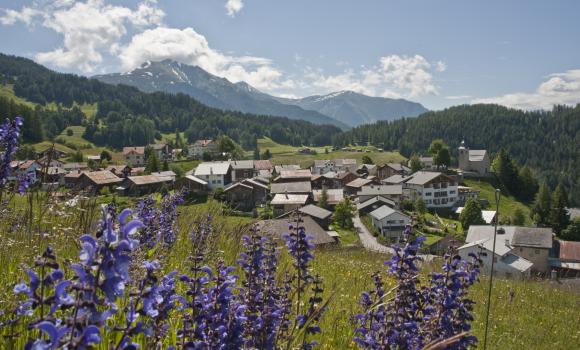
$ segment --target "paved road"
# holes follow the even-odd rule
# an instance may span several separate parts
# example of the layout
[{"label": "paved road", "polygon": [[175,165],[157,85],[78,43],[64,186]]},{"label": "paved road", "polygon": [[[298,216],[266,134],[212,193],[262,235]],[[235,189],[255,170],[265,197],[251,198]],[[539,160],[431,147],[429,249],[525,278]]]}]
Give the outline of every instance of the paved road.
[{"label": "paved road", "polygon": [[361,243],[365,249],[377,252],[382,253],[395,254],[392,248],[383,245],[378,242],[376,238],[372,235],[361,221],[358,215],[353,218],[353,223],[356,231],[358,232]]}]

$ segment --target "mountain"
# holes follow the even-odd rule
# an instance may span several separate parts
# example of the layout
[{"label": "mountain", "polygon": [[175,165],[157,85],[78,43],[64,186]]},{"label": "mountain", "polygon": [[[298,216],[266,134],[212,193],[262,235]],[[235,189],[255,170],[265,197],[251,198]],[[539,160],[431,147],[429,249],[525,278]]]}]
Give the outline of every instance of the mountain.
[{"label": "mountain", "polygon": [[199,67],[184,64],[171,60],[165,60],[158,62],[148,62],[128,73],[118,73],[94,76],[94,78],[109,84],[122,84],[136,87],[145,92],[153,92],[160,91],[172,93],[183,93],[191,96],[202,103],[211,107],[262,115],[282,116],[292,119],[299,119],[309,121],[316,124],[334,125],[342,129],[348,129],[347,124],[338,121],[316,111],[304,109],[294,104],[286,104],[269,95],[263,93],[244,82],[232,83],[226,79],[211,74]]},{"label": "mountain", "polygon": [[314,110],[353,127],[364,124],[367,124],[383,120],[395,120],[404,117],[414,117],[428,111],[425,107],[418,103],[409,101],[402,99],[394,99],[378,97],[371,97],[351,91],[341,91],[326,95],[318,96],[314,96],[298,99],[277,99],[281,102],[295,105],[307,110]]}]

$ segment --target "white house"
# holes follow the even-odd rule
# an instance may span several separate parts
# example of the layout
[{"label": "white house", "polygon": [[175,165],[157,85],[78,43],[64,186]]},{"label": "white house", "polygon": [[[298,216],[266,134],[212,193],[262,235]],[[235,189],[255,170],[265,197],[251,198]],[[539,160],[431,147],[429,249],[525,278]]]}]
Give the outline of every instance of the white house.
[{"label": "white house", "polygon": [[343,172],[355,172],[358,168],[356,159],[335,159],[331,160],[315,160],[313,165],[311,169],[313,175],[321,175],[330,172],[342,173]]},{"label": "white house", "polygon": [[204,162],[199,164],[197,168],[195,169],[194,176],[207,182],[208,188],[212,189],[218,188],[222,188],[231,183],[232,175],[232,168],[230,162]]},{"label": "white house", "polygon": [[422,198],[428,208],[434,208],[453,207],[457,201],[458,195],[458,184],[454,179],[440,172],[434,172],[418,171],[403,183],[403,187],[409,192],[410,197],[414,200],[417,198]]},{"label": "white house", "polygon": [[15,181],[19,177],[25,175],[28,180],[29,180],[31,184],[36,183],[37,179],[36,172],[42,167],[36,161],[32,160],[25,160],[21,161],[13,161],[9,164],[13,172],[8,176],[7,180],[11,181]]},{"label": "white house", "polygon": [[373,226],[377,228],[386,238],[399,239],[406,226],[411,224],[411,218],[401,212],[384,205],[370,213],[372,220]]},{"label": "white house", "polygon": [[130,166],[134,167],[143,166],[145,163],[145,147],[123,147],[123,155],[126,163]]},{"label": "white house", "polygon": [[216,141],[210,140],[198,140],[188,147],[188,155],[195,159],[202,159],[204,152],[212,156],[213,156],[219,153],[219,146]]}]

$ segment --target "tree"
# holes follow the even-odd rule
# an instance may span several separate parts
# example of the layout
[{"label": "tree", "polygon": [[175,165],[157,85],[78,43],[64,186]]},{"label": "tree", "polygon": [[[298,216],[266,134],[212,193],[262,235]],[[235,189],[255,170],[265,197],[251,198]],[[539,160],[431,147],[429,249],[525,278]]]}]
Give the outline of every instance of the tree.
[{"label": "tree", "polygon": [[66,132],[67,136],[69,136],[69,137],[74,135],[74,134],[73,130],[69,128]]},{"label": "tree", "polygon": [[169,171],[170,169],[169,170],[169,165],[167,160],[164,160],[162,168],[163,171]]},{"label": "tree", "polygon": [[202,156],[202,160],[208,162],[206,161],[210,161],[212,160],[212,156],[211,153],[207,152],[203,152]]},{"label": "tree", "polygon": [[532,219],[537,225],[541,225],[546,226],[550,224],[551,200],[550,190],[546,182],[543,182],[536,194],[535,198],[530,214]]},{"label": "tree", "polygon": [[517,166],[511,157],[505,149],[501,149],[494,159],[492,163],[492,168],[500,181],[505,188],[513,194],[517,194],[518,186],[519,183]]},{"label": "tree", "polygon": [[527,202],[534,200],[534,196],[538,190],[538,183],[531,170],[528,166],[524,166],[519,170],[518,175],[518,187],[517,194],[519,198]]},{"label": "tree", "polygon": [[84,156],[80,150],[77,150],[72,156],[71,158],[72,162],[83,162],[84,160]]},{"label": "tree", "polygon": [[443,140],[439,139],[436,139],[431,142],[428,152],[433,156],[434,163],[438,168],[442,166],[447,167],[451,164],[450,163],[451,157],[450,156],[449,147],[445,144]]},{"label": "tree", "polygon": [[515,209],[511,218],[511,224],[518,226],[523,226],[525,223],[525,215],[524,211],[520,208],[519,207]]},{"label": "tree", "polygon": [[161,165],[159,160],[155,152],[151,152],[149,156],[146,161],[145,172],[149,174],[153,172],[159,172],[161,168]]},{"label": "tree", "polygon": [[269,149],[267,149],[262,153],[261,158],[261,159],[266,160],[268,160],[272,158],[272,155]]},{"label": "tree", "polygon": [[464,208],[460,215],[459,219],[461,223],[464,230],[467,231],[471,225],[486,224],[482,216],[482,213],[480,205],[474,198],[469,198],[466,203]]},{"label": "tree", "polygon": [[112,156],[107,150],[103,150],[100,155],[100,160],[103,161],[110,161],[112,160]]},{"label": "tree", "polygon": [[171,164],[169,169],[175,173],[177,178],[182,178],[185,174],[185,172],[182,167],[181,167],[176,164]]},{"label": "tree", "polygon": [[334,221],[339,227],[344,228],[352,228],[353,226],[352,218],[354,217],[355,213],[355,208],[351,200],[347,197],[336,205],[334,217]]},{"label": "tree", "polygon": [[253,158],[254,160],[258,160],[260,159],[260,155],[259,150],[257,147],[255,150],[254,148],[253,154]]},{"label": "tree", "polygon": [[573,241],[580,241],[580,218],[578,217],[577,217],[569,224],[567,228],[563,230],[561,234],[561,238],[564,240]]},{"label": "tree", "polygon": [[323,208],[328,209],[328,194],[326,186],[323,186],[320,197],[318,202],[318,206]]},{"label": "tree", "polygon": [[362,163],[365,164],[374,164],[373,160],[368,155],[364,155],[362,158]]},{"label": "tree", "polygon": [[415,154],[412,155],[410,159],[410,166],[411,170],[413,173],[421,170],[423,167],[420,160],[419,155],[415,153]]},{"label": "tree", "polygon": [[419,196],[416,200],[415,205],[415,209],[419,214],[423,215],[427,212],[427,208],[425,203],[423,199],[420,197]]},{"label": "tree", "polygon": [[567,194],[562,184],[559,184],[556,189],[552,195],[551,203],[550,220],[550,225],[556,234],[558,235],[569,225],[570,221],[570,216],[567,209],[568,203]]}]

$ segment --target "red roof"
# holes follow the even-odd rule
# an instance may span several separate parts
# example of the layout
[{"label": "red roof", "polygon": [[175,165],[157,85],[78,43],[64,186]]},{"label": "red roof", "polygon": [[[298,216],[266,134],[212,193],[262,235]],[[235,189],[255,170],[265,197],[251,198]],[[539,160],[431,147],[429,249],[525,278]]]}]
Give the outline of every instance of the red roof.
[{"label": "red roof", "polygon": [[562,241],[558,241],[559,245],[559,258],[562,260],[571,260],[580,261],[580,242],[570,241]]},{"label": "red roof", "polygon": [[145,147],[141,146],[142,147],[123,147],[123,155],[126,155],[133,152],[139,154],[144,155],[145,151]]}]

